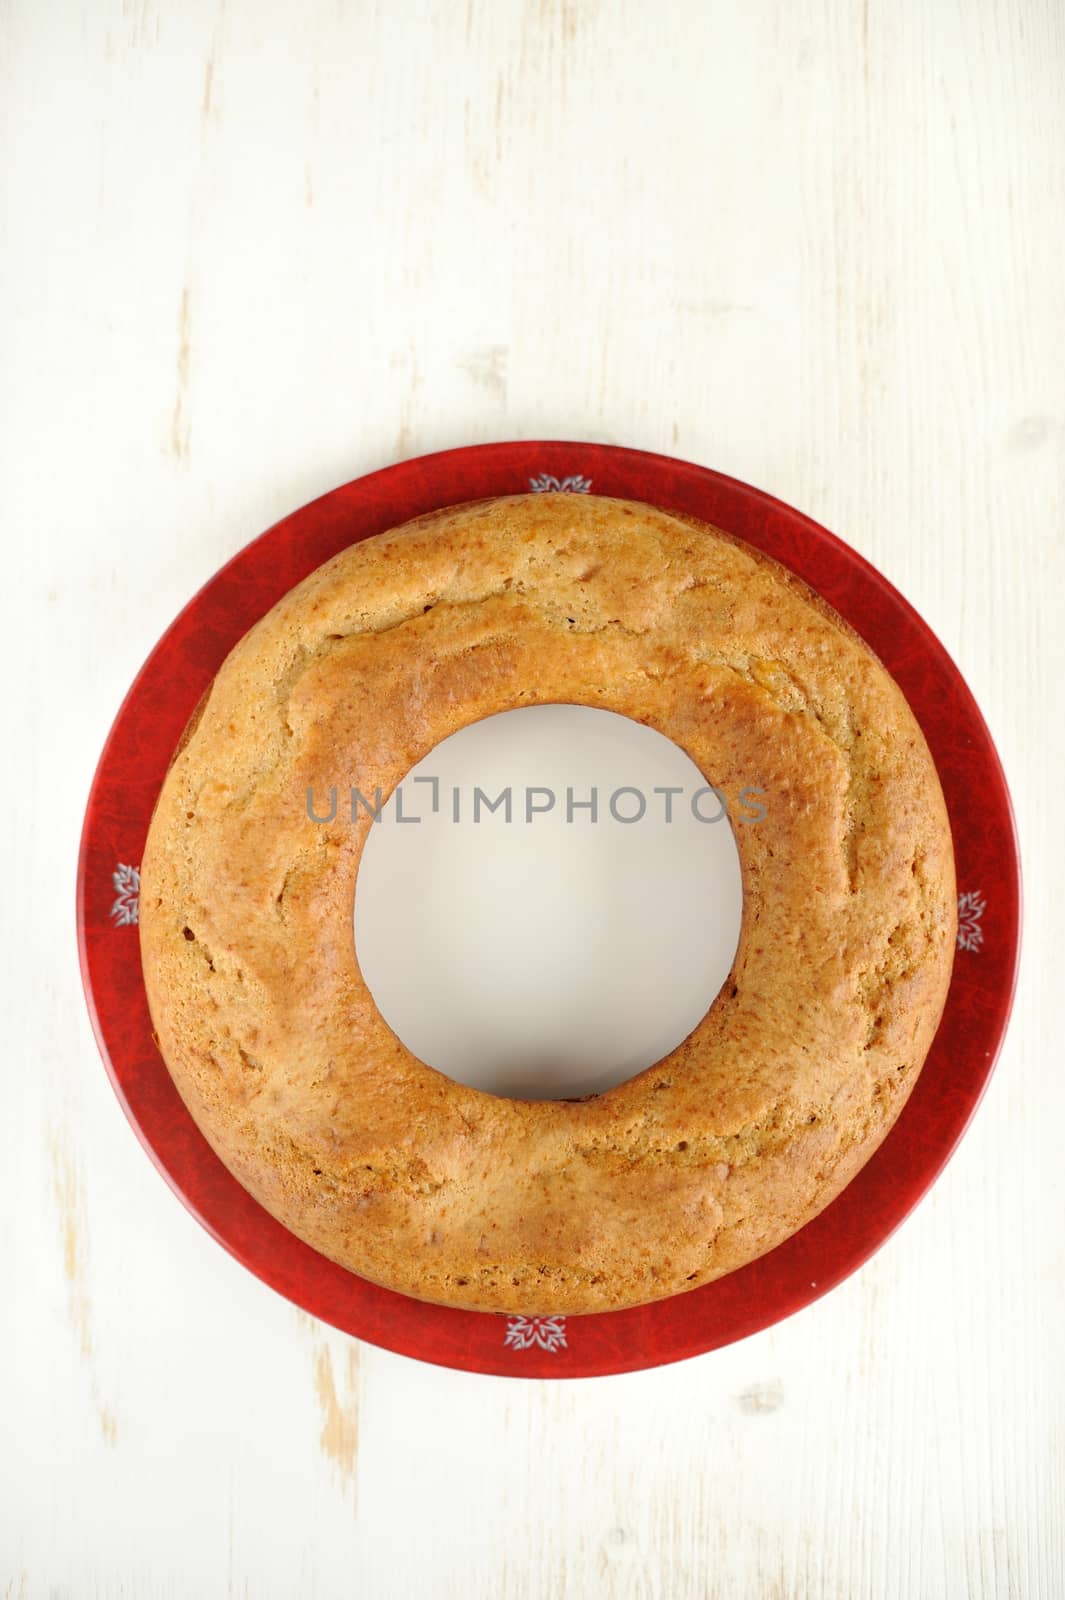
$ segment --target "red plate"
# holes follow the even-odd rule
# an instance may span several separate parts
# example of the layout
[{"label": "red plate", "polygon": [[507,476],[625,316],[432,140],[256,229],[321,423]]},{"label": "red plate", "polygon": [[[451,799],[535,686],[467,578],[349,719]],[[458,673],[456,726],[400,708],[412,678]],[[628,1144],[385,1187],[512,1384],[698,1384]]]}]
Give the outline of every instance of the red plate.
[{"label": "red plate", "polygon": [[[440,1365],[509,1376],[577,1377],[641,1369],[699,1354],[763,1329],[820,1297],[860,1266],[890,1235],[939,1175],[969,1122],[993,1068],[1011,1009],[1019,946],[1020,866],[1010,801],[999,759],[973,697],[945,650],[904,599],[861,557],[806,517],[750,486],[689,463],[628,449],[557,441],[506,443],[457,449],[404,462],[345,485],[286,518],[249,545],[200,591],[161,639],[125,699],[103,752],[88,803],[79,862],[77,917],[83,981],[101,1051],[117,1094],[137,1134],[171,1187],[210,1233],[257,1276],[304,1309],[361,1339]],[[197,701],[235,642],[289,589],[332,555],[352,543],[443,505],[531,489],[544,492],[593,492],[640,500],[692,514],[744,538],[803,576],[856,627],[896,678],[920,721],[938,767],[952,823],[960,894],[957,959],[943,1021],[917,1085],[895,1127],[864,1169],[826,1210],[771,1253],[705,1287],[644,1308],[582,1317],[524,1318],[465,1312],[424,1304],[368,1283],[315,1253],[260,1208],[215,1157],[185,1109],[152,1040],[137,939],[138,869],[150,815],[172,751]]]}]

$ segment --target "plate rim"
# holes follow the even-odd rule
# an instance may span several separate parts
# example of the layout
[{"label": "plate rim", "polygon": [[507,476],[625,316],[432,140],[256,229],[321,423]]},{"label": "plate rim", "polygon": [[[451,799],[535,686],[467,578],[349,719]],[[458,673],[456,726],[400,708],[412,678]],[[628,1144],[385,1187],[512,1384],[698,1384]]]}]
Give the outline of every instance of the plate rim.
[{"label": "plate rim", "polygon": [[[521,1378],[582,1378],[623,1374],[692,1359],[781,1322],[824,1296],[867,1263],[909,1217],[942,1174],[968,1130],[986,1092],[1003,1047],[1015,999],[1020,964],[1023,915],[1022,867],[1015,813],[1002,761],[985,719],[957,663],[922,616],[880,570],[838,536],[783,500],[723,472],[680,458],[609,443],[542,438],[463,445],[397,461],[334,486],[278,519],[231,555],[182,606],[146,656],[115,713],[96,764],[85,807],[77,859],[76,908],[79,968],[94,1035],[114,1092],[144,1151],[191,1215],[243,1267],[289,1301],[349,1335],[410,1358],[451,1369]],[[994,996],[994,1012],[987,1025],[991,1046],[949,1139],[940,1140],[928,1171],[911,1187],[889,1223],[871,1240],[801,1292],[792,1291],[791,1303],[765,1317],[758,1312],[723,1337],[698,1331],[686,1341],[675,1336],[671,1350],[648,1353],[615,1351],[589,1365],[577,1360],[558,1361],[556,1352],[534,1344],[520,1363],[507,1356],[501,1337],[496,1361],[459,1351],[435,1352],[419,1339],[351,1327],[348,1319],[320,1304],[308,1305],[306,1287],[301,1295],[267,1275],[263,1264],[251,1260],[189,1194],[153,1143],[133,1108],[113,1058],[97,996],[90,947],[93,925],[88,906],[88,876],[100,796],[125,723],[153,669],[160,664],[186,624],[226,580],[286,529],[294,533],[344,496],[371,498],[373,489],[403,477],[438,481],[443,470],[509,463],[514,456],[535,457],[541,469],[561,453],[574,465],[590,455],[633,468],[695,480],[698,487],[751,502],[797,528],[803,528],[819,548],[875,589],[894,611],[902,614],[924,648],[951,677],[953,692],[961,694],[1006,823],[1004,882],[1016,908],[1004,932],[1009,947],[1006,979]],[[626,1311],[594,1313],[561,1319],[574,1324],[621,1319],[651,1322],[662,1309],[681,1301],[691,1304],[719,1284],[759,1269],[834,1209],[878,1158],[891,1137],[890,1133],[839,1197],[802,1228],[761,1258],[699,1289]],[[498,1328],[514,1320],[505,1313],[466,1312],[425,1304],[345,1273],[368,1291],[415,1308],[415,1312],[491,1320]],[[247,1197],[265,1221],[333,1271],[345,1272],[305,1246]],[[433,502],[443,507],[506,492],[497,490],[486,495],[446,496]],[[812,581],[782,556],[773,556],[806,582]],[[840,613],[866,639],[860,624]],[[745,543],[757,545],[746,533],[738,535]],[[134,963],[140,971],[139,941]],[[212,1161],[225,1169],[205,1144]]]}]

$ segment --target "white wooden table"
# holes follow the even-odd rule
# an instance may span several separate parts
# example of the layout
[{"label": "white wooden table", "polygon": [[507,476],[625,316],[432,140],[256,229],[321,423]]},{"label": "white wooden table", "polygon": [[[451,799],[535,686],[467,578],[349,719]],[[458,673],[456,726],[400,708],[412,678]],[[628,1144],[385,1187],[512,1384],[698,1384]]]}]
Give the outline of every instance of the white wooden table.
[{"label": "white wooden table", "polygon": [[[1062,577],[1065,465],[1065,12],[1056,0],[813,3],[809,0],[534,0],[491,3],[9,0],[0,10],[0,496],[8,670],[4,1000],[0,1566],[7,1596],[726,1597],[1058,1597],[1065,1593],[1065,1174],[1060,1039]],[[347,477],[438,446],[518,436],[593,437],[684,455],[763,486],[836,530],[889,575],[939,633],[979,696],[1012,780],[1027,866],[1026,962],[1009,1042],[973,1128],[933,1194],[864,1270],[790,1323],[669,1370],[568,1384],[487,1379],[425,1367],[333,1333],[277,1298],[214,1246],[162,1184],[124,1121],[96,1053],[76,975],[73,872],[84,799],[105,732],[134,671],[179,606],[231,553],[278,516]]]}]

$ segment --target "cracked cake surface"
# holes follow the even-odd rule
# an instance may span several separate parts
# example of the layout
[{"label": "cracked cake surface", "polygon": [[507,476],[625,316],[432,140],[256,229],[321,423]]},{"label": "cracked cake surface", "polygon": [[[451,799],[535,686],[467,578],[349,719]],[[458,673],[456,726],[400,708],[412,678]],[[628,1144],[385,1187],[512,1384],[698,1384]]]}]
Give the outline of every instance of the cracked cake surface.
[{"label": "cracked cake surface", "polygon": [[[271,1214],[319,1251],[373,1281],[425,1300],[476,1310],[571,1314],[635,1306],[704,1284],[770,1250],[828,1205],[878,1147],[910,1094],[938,1026],[949,985],[957,925],[950,824],[930,752],[899,688],[854,631],[797,578],[744,544],[693,519],[632,502],[581,494],[529,494],[449,508],[351,546],[293,589],[231,652],[187,729],[157,801],[141,866],[140,935],[147,994],[160,1049],[186,1106],[222,1161]],[[306,793],[391,791],[436,744],[468,723],[520,705],[575,703],[619,712],[670,737],[727,797],[758,784],[767,815],[758,826],[734,828],[745,894],[734,969],[705,1016],[676,1050],[629,1081],[581,1102],[507,1100],[456,1083],[413,1057],[380,1016],[359,970],[352,927],[356,873],[372,820],[362,807],[323,824],[309,818]]]}]

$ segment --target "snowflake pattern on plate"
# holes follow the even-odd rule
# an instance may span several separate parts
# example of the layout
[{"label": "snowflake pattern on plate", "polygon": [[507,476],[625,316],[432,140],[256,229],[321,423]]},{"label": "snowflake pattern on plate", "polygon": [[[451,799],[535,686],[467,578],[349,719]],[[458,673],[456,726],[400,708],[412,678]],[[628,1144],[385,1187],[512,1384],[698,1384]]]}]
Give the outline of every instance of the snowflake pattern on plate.
[{"label": "snowflake pattern on plate", "polygon": [[112,883],[116,896],[111,908],[110,914],[117,926],[137,925],[139,915],[139,898],[140,880],[139,867],[119,863],[112,875]]},{"label": "snowflake pattern on plate", "polygon": [[515,1350],[526,1350],[538,1348],[548,1353],[555,1353],[559,1350],[567,1347],[564,1316],[542,1317],[531,1317],[513,1316],[508,1318],[504,1344]]},{"label": "snowflake pattern on plate", "polygon": [[986,903],[979,890],[958,894],[958,921],[957,944],[958,949],[977,953],[982,948],[984,935],[980,920],[986,908]]},{"label": "snowflake pattern on plate", "polygon": [[541,473],[528,479],[530,491],[535,492],[550,492],[589,493],[591,488],[591,479],[578,475],[567,476],[560,479],[552,474]]}]

